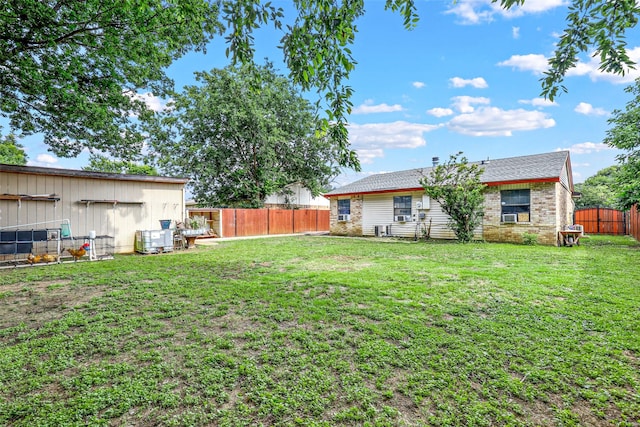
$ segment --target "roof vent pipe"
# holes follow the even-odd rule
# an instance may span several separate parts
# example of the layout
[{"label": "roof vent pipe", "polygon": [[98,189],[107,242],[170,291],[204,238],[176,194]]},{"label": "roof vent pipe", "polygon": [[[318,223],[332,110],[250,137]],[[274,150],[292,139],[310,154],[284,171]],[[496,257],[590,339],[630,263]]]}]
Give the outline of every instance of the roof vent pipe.
[{"label": "roof vent pipe", "polygon": [[439,157],[432,157],[432,159],[433,167],[434,167],[438,166],[439,162]]}]

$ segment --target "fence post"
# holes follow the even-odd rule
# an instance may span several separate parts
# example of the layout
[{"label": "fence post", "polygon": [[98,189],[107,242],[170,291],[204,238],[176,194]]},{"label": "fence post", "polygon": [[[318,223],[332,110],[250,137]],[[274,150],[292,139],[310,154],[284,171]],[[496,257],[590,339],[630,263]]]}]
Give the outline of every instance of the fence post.
[{"label": "fence post", "polygon": [[629,219],[627,213],[628,212],[623,212],[623,235],[629,235],[627,227],[628,219]]}]

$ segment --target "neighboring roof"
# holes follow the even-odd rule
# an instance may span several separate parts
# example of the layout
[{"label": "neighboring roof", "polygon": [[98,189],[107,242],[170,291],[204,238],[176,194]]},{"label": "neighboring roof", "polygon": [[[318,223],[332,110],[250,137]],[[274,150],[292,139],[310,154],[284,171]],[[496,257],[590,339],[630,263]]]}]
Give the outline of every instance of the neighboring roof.
[{"label": "neighboring roof", "polygon": [[76,177],[91,179],[116,180],[125,181],[136,181],[162,183],[167,183],[184,184],[188,182],[189,178],[145,175],[135,175],[108,173],[68,169],[50,168],[43,167],[23,166],[0,164],[0,172],[4,172],[24,174],[53,176],[70,177]]},{"label": "neighboring roof", "polygon": [[[500,159],[496,159],[474,162],[484,167],[484,172],[481,176],[481,181],[488,185],[529,182],[558,182],[569,159],[569,151],[559,151],[548,153]],[[351,183],[325,194],[326,197],[351,194],[376,193],[391,192],[422,189],[420,182],[422,178],[428,175],[433,167],[421,168],[373,175]]]}]

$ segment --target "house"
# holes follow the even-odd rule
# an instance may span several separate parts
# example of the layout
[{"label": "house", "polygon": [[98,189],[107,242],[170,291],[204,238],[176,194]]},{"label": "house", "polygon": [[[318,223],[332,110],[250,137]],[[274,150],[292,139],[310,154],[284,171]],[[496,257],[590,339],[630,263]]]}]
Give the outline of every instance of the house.
[{"label": "house", "polygon": [[[267,196],[264,202],[264,207],[270,209],[306,209],[329,210],[329,200],[321,195],[314,197],[310,190],[305,187],[302,184],[296,183],[287,186],[281,191]],[[191,199],[186,202],[187,209],[195,209],[199,208],[198,204],[195,200]]]},{"label": "house", "polygon": [[13,230],[40,230],[64,228],[72,237],[82,239],[94,234],[100,238],[108,239],[110,253],[129,253],[134,251],[136,230],[157,230],[161,229],[160,220],[178,220],[185,217],[184,189],[187,179],[157,176],[116,174],[52,168],[8,165],[0,164],[0,228],[9,240]]},{"label": "house", "polygon": [[329,200],[321,196],[313,196],[310,190],[309,190],[301,184],[297,183],[288,185],[283,191],[268,196],[265,200],[264,204],[266,208],[279,209],[310,209],[329,210]]},{"label": "house", "polygon": [[[481,179],[486,186],[484,200],[484,216],[482,224],[475,232],[475,238],[488,241],[521,243],[524,233],[536,234],[540,244],[558,245],[558,232],[571,224],[574,207],[572,198],[573,186],[570,157],[567,150],[549,153],[476,162],[484,169]],[[449,219],[438,203],[426,196],[420,183],[421,179],[429,174],[432,168],[428,167],[373,175],[331,191],[325,195],[330,201],[330,231],[333,235],[418,237],[429,231],[431,238],[452,239],[456,236],[447,224]]]}]

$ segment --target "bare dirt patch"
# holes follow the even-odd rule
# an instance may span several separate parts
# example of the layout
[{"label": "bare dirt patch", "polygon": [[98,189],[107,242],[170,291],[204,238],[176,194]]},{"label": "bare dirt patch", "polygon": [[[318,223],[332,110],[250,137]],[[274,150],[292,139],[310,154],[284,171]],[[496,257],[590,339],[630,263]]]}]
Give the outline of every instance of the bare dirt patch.
[{"label": "bare dirt patch", "polygon": [[0,328],[10,328],[23,323],[31,328],[36,327],[48,321],[59,319],[74,308],[96,297],[103,295],[106,290],[102,287],[92,286],[86,287],[71,285],[69,281],[43,281],[36,283],[7,285],[0,287],[2,294],[0,306]]}]

